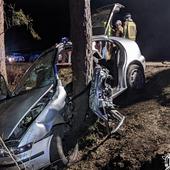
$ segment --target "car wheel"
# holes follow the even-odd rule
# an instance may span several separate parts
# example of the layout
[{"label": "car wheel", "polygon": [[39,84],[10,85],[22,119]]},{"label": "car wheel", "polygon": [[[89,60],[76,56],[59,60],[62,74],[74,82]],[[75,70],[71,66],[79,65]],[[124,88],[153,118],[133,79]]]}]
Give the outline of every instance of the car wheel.
[{"label": "car wheel", "polygon": [[127,74],[127,82],[128,88],[136,90],[139,90],[143,88],[145,84],[145,78],[144,71],[142,67],[142,66],[136,64],[132,64],[131,66],[130,64]]},{"label": "car wheel", "polygon": [[52,164],[59,164],[57,165],[61,166],[74,163],[75,162],[76,162],[78,155],[78,144],[76,144],[72,150],[68,152],[68,148],[66,149],[67,142],[69,142],[69,141],[64,135],[65,127],[64,123],[63,125],[58,125],[56,126],[54,131],[54,135],[51,141],[50,152],[50,160]]}]

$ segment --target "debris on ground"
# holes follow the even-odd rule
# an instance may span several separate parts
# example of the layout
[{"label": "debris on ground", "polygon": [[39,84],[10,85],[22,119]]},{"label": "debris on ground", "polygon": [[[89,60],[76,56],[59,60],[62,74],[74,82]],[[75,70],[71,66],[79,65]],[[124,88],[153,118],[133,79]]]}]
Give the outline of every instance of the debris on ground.
[{"label": "debris on ground", "polygon": [[81,140],[81,144],[84,144],[80,152],[81,157],[80,161],[68,168],[70,170],[76,170],[80,169],[87,170],[112,170],[110,169],[119,170],[132,170],[136,169],[147,170],[165,170],[164,161],[162,156],[170,152],[170,81],[169,77],[170,73],[170,67],[159,67],[155,66],[147,66],[146,73],[147,78],[146,85],[145,89],[139,93],[135,92],[123,94],[116,102],[120,104],[120,112],[124,114],[126,117],[124,124],[117,134],[114,135],[101,144],[99,147],[95,147],[104,139],[103,135],[97,130],[97,126],[89,129],[89,131],[85,137]]}]

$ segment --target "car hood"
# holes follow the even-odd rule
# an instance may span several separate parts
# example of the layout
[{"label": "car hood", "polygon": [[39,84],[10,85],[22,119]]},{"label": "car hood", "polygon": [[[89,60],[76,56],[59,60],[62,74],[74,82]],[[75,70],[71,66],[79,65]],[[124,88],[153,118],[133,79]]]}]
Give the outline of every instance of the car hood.
[{"label": "car hood", "polygon": [[44,93],[49,90],[50,86],[49,86],[38,89],[36,89],[26,92],[26,93],[12,98],[2,102],[1,104],[0,102],[0,136],[4,139],[2,140],[7,140],[10,136],[11,133],[15,127],[22,118],[27,112],[34,103],[42,97]]}]

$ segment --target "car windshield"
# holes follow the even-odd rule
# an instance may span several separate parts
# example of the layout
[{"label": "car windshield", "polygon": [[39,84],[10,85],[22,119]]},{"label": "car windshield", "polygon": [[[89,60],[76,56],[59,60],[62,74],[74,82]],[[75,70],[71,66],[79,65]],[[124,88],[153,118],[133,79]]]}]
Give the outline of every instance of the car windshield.
[{"label": "car windshield", "polygon": [[16,87],[15,92],[14,90],[15,95],[17,95],[19,94],[30,90],[39,88],[50,85],[54,83],[55,83],[55,81],[54,64],[55,49],[52,49],[45,52],[40,56],[38,60],[36,60],[32,66],[30,68],[25,74],[21,80],[21,81]]}]

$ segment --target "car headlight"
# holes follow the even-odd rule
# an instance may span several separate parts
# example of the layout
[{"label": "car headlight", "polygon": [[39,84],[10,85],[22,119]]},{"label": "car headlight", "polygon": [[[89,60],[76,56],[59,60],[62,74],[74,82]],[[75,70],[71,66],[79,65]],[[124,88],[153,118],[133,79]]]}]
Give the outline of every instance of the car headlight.
[{"label": "car headlight", "polygon": [[30,143],[28,144],[18,148],[16,147],[10,147],[9,145],[8,150],[8,152],[5,148],[1,148],[0,151],[0,158],[9,157],[9,152],[10,150],[10,154],[15,155],[17,155],[23,153],[32,149],[32,143]]},{"label": "car headlight", "polygon": [[[10,149],[13,149],[13,152],[16,156],[17,155],[23,153],[32,149],[32,143],[30,143],[28,144],[18,148],[15,150],[15,147],[14,149],[12,148]],[[12,151],[11,150],[11,152],[12,152]]]},{"label": "car headlight", "polygon": [[0,158],[7,157],[9,156],[7,155],[9,155],[5,149],[0,149]]}]

